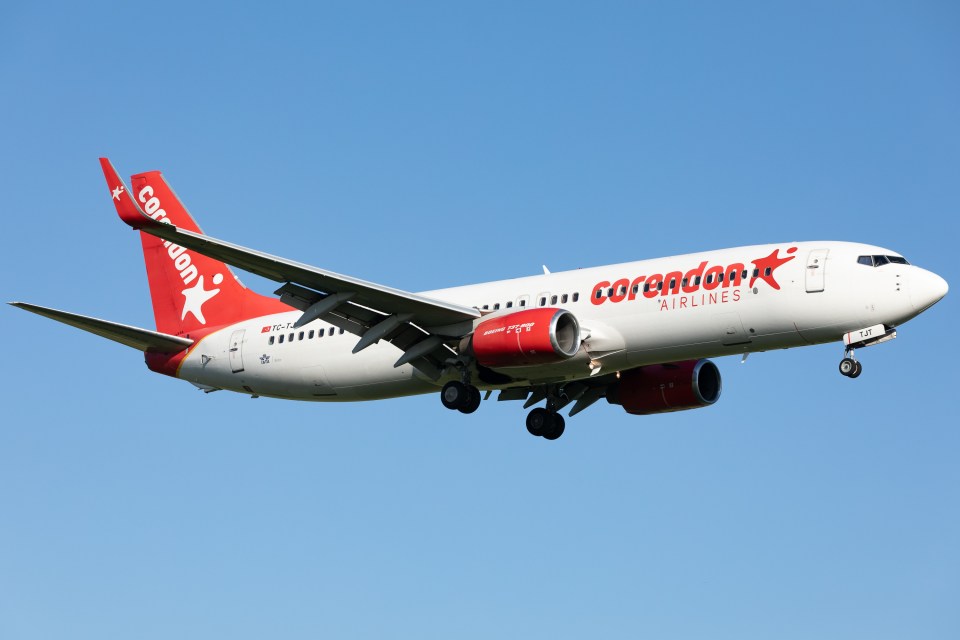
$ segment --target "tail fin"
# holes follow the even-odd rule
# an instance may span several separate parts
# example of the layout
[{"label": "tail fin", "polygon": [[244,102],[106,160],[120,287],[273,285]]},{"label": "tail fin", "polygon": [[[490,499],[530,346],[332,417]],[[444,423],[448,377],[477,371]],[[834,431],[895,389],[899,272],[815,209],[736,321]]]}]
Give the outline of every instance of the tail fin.
[{"label": "tail fin", "polygon": [[[157,330],[164,333],[182,335],[201,329],[226,325],[263,315],[290,311],[289,307],[278,300],[255,293],[246,288],[224,263],[140,231]],[[100,162],[120,217],[133,226],[142,227],[142,211],[155,220],[172,224],[179,228],[201,233],[198,226],[158,170],[132,176],[132,191],[124,194],[125,186],[108,159],[101,157]]]}]

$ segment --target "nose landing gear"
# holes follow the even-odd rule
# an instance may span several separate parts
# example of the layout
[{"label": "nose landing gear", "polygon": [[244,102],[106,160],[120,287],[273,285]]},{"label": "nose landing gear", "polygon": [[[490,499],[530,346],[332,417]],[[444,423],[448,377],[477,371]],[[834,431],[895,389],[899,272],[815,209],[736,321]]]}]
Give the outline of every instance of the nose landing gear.
[{"label": "nose landing gear", "polygon": [[839,370],[841,374],[850,378],[856,378],[862,373],[862,365],[855,358],[853,349],[847,349],[844,356],[839,365]]}]

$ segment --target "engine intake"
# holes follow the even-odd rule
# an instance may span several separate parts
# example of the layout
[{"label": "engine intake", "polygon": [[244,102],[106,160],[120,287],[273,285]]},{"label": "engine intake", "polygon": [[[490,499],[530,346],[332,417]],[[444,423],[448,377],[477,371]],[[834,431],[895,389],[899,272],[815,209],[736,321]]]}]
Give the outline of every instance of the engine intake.
[{"label": "engine intake", "polygon": [[621,372],[619,382],[607,390],[608,403],[622,405],[626,412],[636,415],[645,415],[692,409],[710,405],[719,399],[723,387],[718,367],[711,360],[703,359],[652,365]]},{"label": "engine intake", "polygon": [[555,308],[535,308],[512,313],[481,322],[474,331],[472,338],[472,349],[478,363],[483,366],[496,368],[538,365],[558,362],[574,356],[579,350],[581,342],[580,328],[575,316],[567,310]]}]

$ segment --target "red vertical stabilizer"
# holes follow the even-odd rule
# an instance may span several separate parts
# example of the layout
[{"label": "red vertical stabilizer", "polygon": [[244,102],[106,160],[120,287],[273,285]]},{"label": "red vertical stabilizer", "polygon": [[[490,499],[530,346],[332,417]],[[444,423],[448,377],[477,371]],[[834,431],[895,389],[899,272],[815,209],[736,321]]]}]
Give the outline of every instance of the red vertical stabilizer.
[{"label": "red vertical stabilizer", "polygon": [[[256,317],[292,310],[278,300],[255,293],[245,288],[225,263],[140,231],[157,330],[168,334],[179,335],[231,324]],[[120,217],[133,226],[141,228],[150,221],[144,220],[140,210],[154,220],[198,233],[202,232],[158,170],[132,176],[131,192],[126,194],[124,185],[107,159],[101,157],[101,164]]]}]

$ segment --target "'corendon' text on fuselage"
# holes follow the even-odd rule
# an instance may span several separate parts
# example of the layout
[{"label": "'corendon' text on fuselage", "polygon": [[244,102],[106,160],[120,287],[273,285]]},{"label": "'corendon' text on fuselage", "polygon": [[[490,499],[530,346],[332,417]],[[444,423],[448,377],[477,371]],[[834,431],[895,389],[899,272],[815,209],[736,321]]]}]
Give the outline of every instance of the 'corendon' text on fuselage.
[{"label": "'corendon' text on fuselage", "polygon": [[[685,272],[677,271],[638,276],[632,279],[622,278],[615,281],[601,281],[593,287],[590,299],[595,306],[606,302],[617,303],[636,300],[640,295],[648,299],[660,298],[660,311],[732,302],[737,302],[742,298],[739,287],[749,274],[743,263],[733,263],[726,266],[719,265],[709,266],[707,261],[702,261],[698,266]],[[794,258],[795,246],[786,250],[788,257],[780,258],[778,249],[765,257],[752,261],[754,268],[749,287],[753,287],[757,279],[763,280],[776,290],[780,288],[773,275],[775,269]],[[705,291],[697,295],[701,288]],[[672,295],[672,299],[662,299]]]}]

